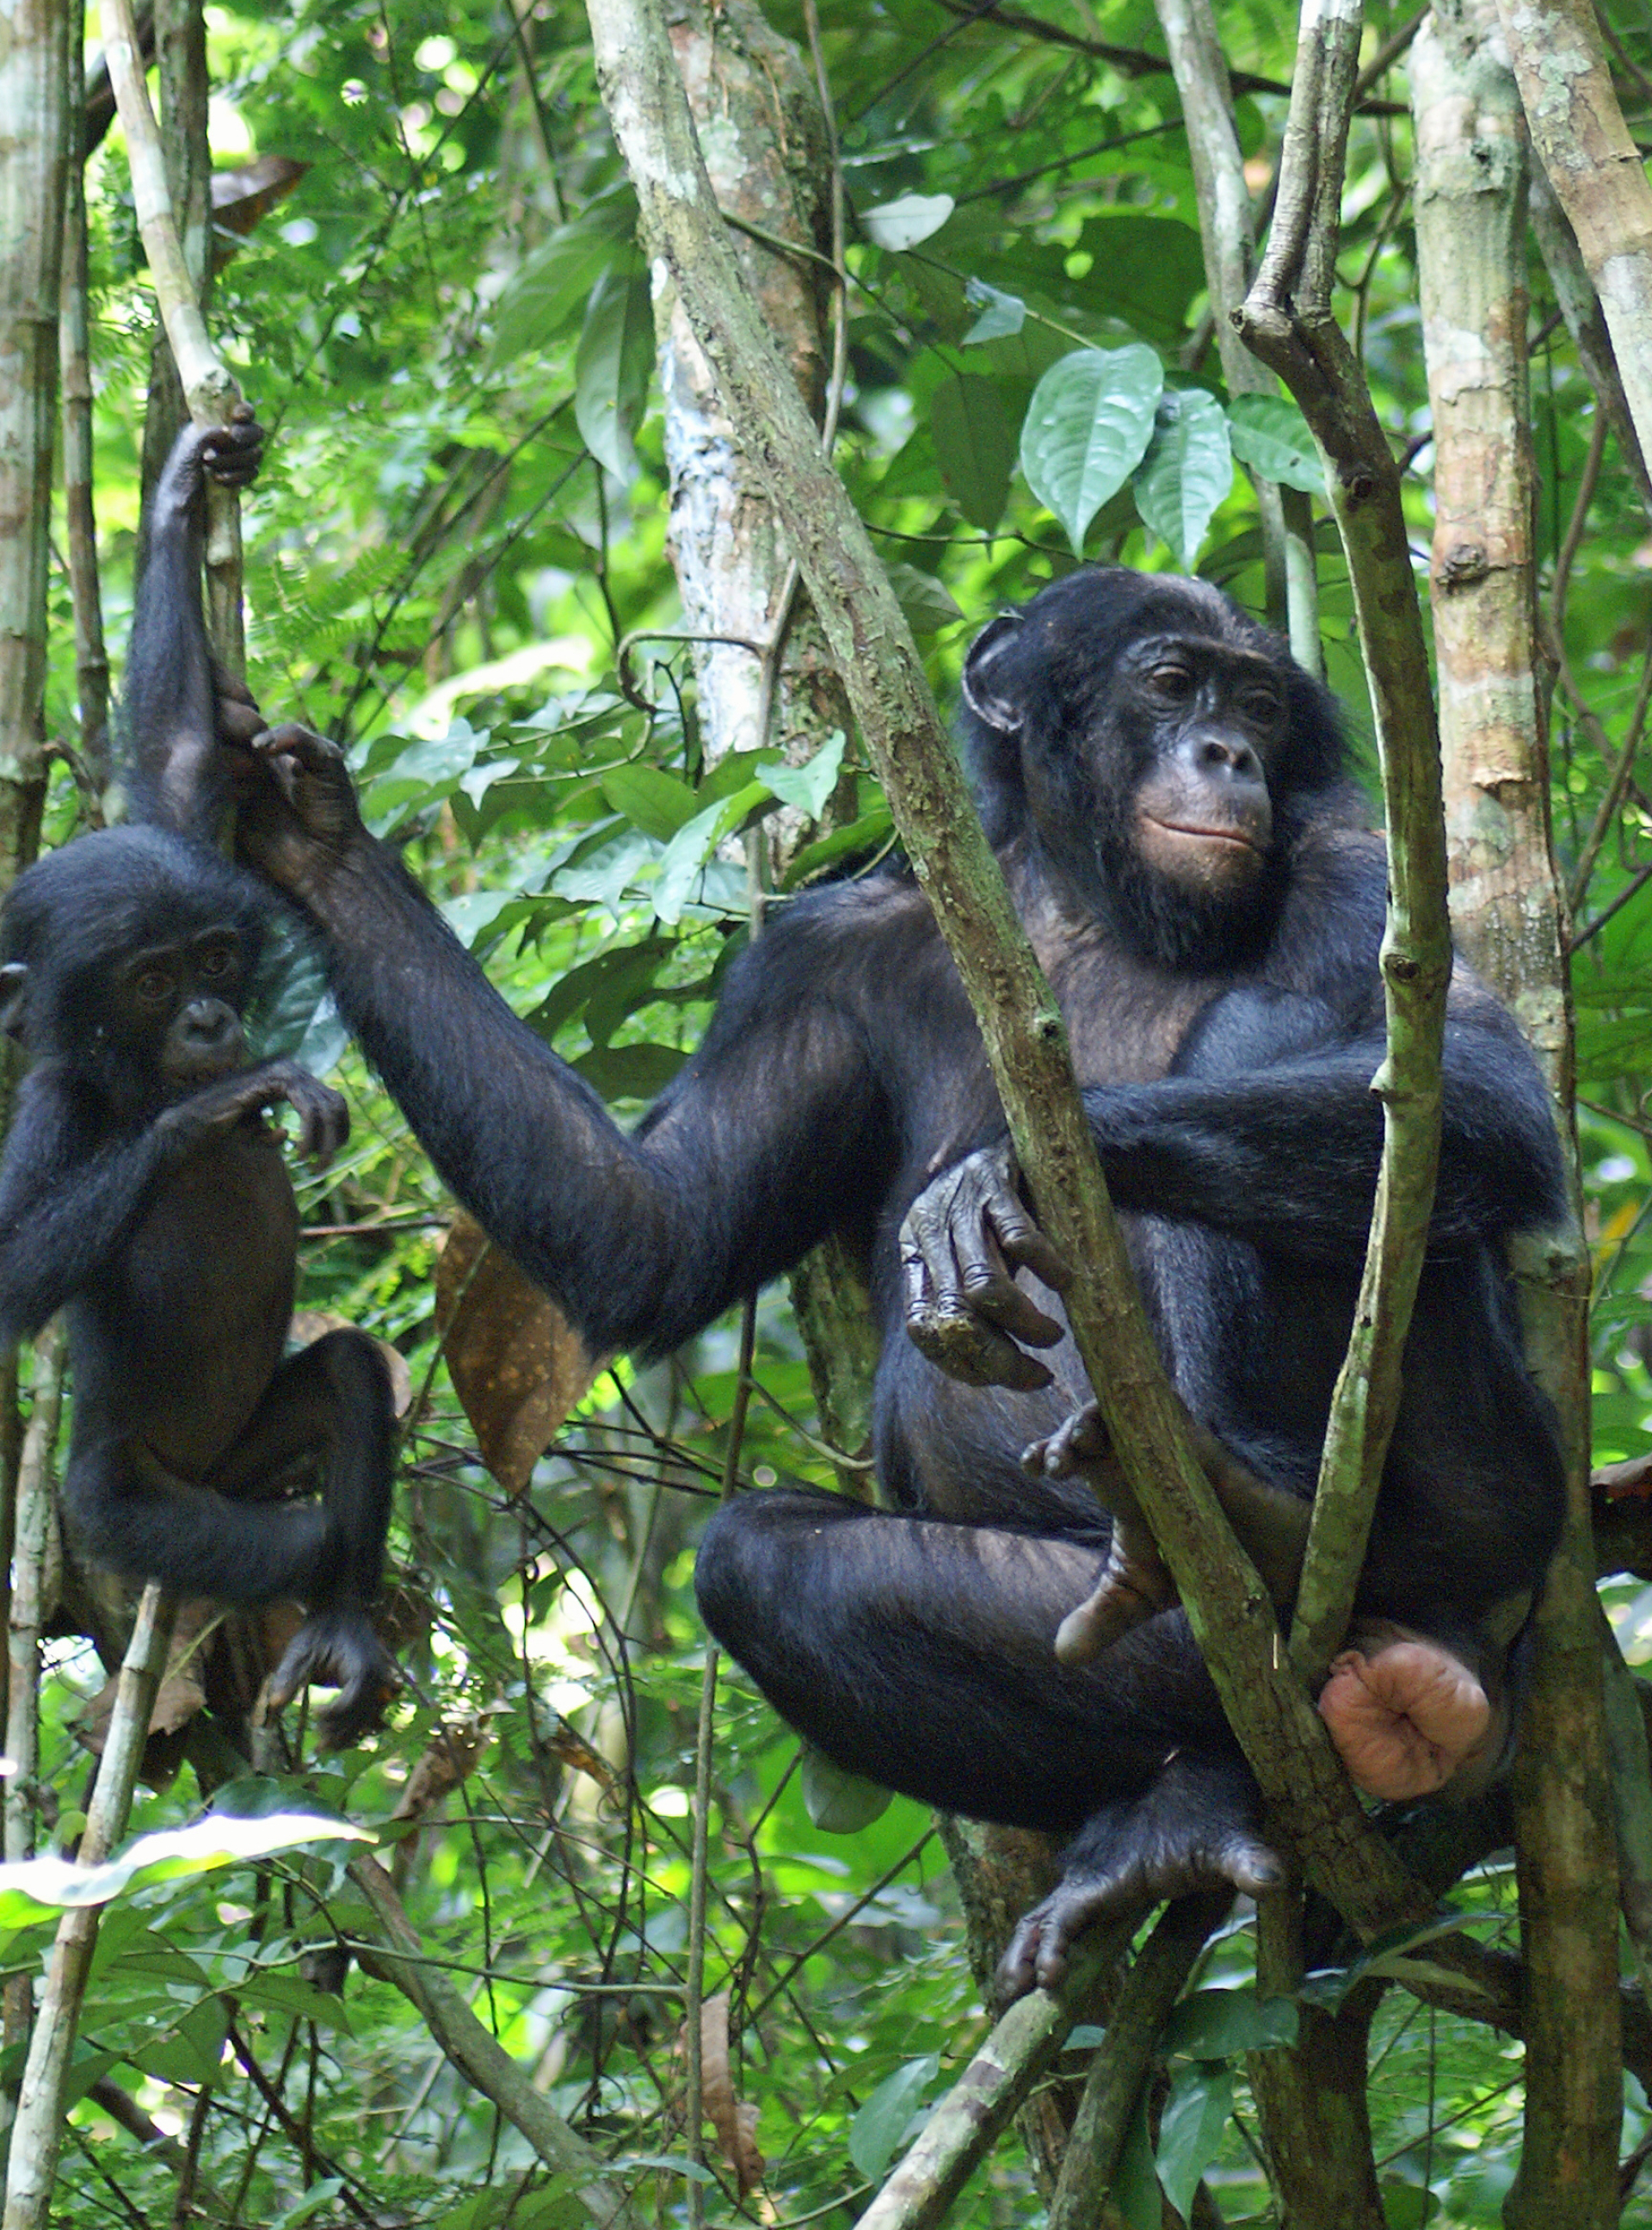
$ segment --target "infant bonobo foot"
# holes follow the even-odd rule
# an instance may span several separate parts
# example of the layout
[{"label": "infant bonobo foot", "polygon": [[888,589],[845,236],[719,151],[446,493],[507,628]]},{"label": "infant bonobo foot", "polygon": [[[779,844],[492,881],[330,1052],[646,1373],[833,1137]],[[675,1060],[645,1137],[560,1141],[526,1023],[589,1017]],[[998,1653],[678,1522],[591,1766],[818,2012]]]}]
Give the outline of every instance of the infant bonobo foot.
[{"label": "infant bonobo foot", "polygon": [[343,1606],[313,1613],[293,1638],[270,1682],[269,1698],[272,1708],[282,1709],[306,1685],[334,1687],[338,1692],[333,1702],[318,1714],[318,1739],[324,1750],[350,1747],[379,1725],[384,1708],[403,1683],[400,1669],[379,1639],[364,1609]]},{"label": "infant bonobo foot", "polygon": [[1122,1634],[1178,1602],[1177,1589],[1150,1533],[1136,1514],[1134,1497],[1125,1481],[1098,1406],[1092,1401],[1074,1413],[1054,1434],[1027,1446],[1021,1457],[1022,1467],[1034,1477],[1083,1477],[1113,1519],[1108,1557],[1091,1595],[1064,1617],[1055,1637],[1055,1653],[1062,1663],[1077,1666],[1090,1662]]},{"label": "infant bonobo foot", "polygon": [[1034,1986],[1055,1989],[1064,1979],[1076,1940],[1090,1926],[1115,1912],[1196,1892],[1227,1887],[1256,1897],[1277,1885],[1284,1873],[1280,1859],[1257,1831],[1257,1791],[1247,1768],[1235,1761],[1172,1757],[1152,1789],[1138,1800],[1106,1805],[1090,1818],[1066,1852],[1061,1885],[1021,1919],[997,1969],[1000,2000],[1007,2003]]},{"label": "infant bonobo foot", "polygon": [[1495,1765],[1506,1733],[1507,1714],[1501,1699],[1495,1705],[1477,1672],[1441,1643],[1384,1621],[1351,1630],[1348,1647],[1334,1660],[1317,1706],[1350,1777],[1362,1792],[1382,1800],[1404,1801],[1435,1794],[1450,1783],[1467,1795],[1481,1769]]}]

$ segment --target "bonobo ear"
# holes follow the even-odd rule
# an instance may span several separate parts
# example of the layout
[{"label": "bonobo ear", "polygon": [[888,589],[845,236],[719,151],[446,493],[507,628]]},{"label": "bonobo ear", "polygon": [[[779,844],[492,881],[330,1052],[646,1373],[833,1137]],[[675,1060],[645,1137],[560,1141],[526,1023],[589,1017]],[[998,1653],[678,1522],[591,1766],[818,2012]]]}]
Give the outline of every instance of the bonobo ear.
[{"label": "bonobo ear", "polygon": [[994,620],[974,641],[967,658],[961,682],[962,696],[969,707],[985,724],[1004,733],[1012,733],[1021,726],[1023,715],[1019,706],[993,686],[993,671],[1022,623],[1019,613],[1009,612]]},{"label": "bonobo ear", "polygon": [[0,966],[0,1029],[14,1040],[21,1041],[26,1021],[28,999],[27,983],[29,970],[25,963],[11,962]]}]

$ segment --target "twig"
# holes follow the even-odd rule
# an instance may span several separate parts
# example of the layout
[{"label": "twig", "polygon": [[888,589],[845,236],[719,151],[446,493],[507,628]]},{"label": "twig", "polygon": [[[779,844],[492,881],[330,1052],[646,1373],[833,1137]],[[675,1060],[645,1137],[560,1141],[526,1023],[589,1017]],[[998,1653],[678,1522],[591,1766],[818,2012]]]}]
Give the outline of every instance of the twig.
[{"label": "twig", "polygon": [[1142,1914],[1141,1907],[1091,1931],[1081,1941],[1060,1991],[1034,1989],[1005,2014],[927,2123],[921,2135],[856,2226],[856,2230],[933,2230],[942,2222],[969,2176],[1064,2045],[1070,2028],[1086,2009],[1099,1982],[1126,1950]]},{"label": "twig", "polygon": [[[29,2051],[9,2148],[3,2230],[44,2230],[62,2140],[66,2094],[74,2043],[102,1909],[85,1905],[66,1911],[58,1927]],[[121,1672],[77,1859],[83,1867],[103,1862],[125,1833],[155,1698],[165,1664],[176,1607],[154,1582],[145,1588]]]},{"label": "twig", "polygon": [[373,1944],[353,1940],[350,1947],[365,1972],[395,1985],[413,2004],[451,2065],[512,2124],[550,2169],[582,2180],[576,2196],[592,2221],[604,2230],[642,2230],[629,2196],[596,2151],[575,2134],[449,1984],[422,1960],[421,1941],[397,1896],[389,1875],[377,1861],[363,1853],[350,1863],[350,1877],[368,1901],[388,1940]]},{"label": "twig", "polygon": [[1135,1959],[1109,2012],[1105,2037],[1091,2061],[1048,2216],[1048,2230],[1091,2230],[1115,2177],[1125,2138],[1164,2024],[1209,1937],[1220,1924],[1233,1900],[1228,1892],[1180,1898],[1166,1911]]}]

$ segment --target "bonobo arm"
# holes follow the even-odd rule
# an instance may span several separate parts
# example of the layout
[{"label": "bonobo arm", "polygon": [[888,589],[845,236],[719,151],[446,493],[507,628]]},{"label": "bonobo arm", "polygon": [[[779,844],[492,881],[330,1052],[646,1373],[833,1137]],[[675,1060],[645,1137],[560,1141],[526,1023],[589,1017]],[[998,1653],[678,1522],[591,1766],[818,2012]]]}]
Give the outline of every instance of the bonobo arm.
[{"label": "bonobo arm", "polygon": [[[1268,1254],[1354,1266],[1364,1258],[1382,1144],[1382,1109],[1370,1086],[1386,1050],[1381,1034],[1371,1031],[1269,1059],[1270,1002],[1237,993],[1219,1002],[1216,1023],[1192,1049],[1188,1072],[1141,1085],[1091,1086],[1083,1094],[1115,1204],[1197,1222],[1249,1241]],[[1565,1197],[1558,1144],[1542,1080],[1511,1019],[1467,976],[1449,1007],[1443,1064],[1442,1138],[1429,1250],[1437,1260],[1512,1229],[1537,1228],[1562,1215]],[[1024,1265],[1050,1283],[1006,1145],[989,1145],[942,1172],[911,1206],[900,1235],[910,1332],[941,1367],[992,1383],[1043,1383],[1044,1368],[1012,1344],[1028,1340],[1028,1297],[1014,1284],[1009,1266]]]},{"label": "bonobo arm", "polygon": [[340,753],[323,740],[290,725],[235,753],[238,835],[245,857],[299,906],[325,940],[331,979],[341,1009],[448,1185],[489,1232],[558,1301],[596,1354],[630,1347],[663,1354],[855,1215],[877,1189],[889,1131],[860,1023],[821,981],[816,928],[789,913],[733,971],[704,1043],[633,1138],[618,1130],[597,1094],[515,1016],[398,861],[363,828]]},{"label": "bonobo arm", "polygon": [[248,404],[241,403],[225,427],[185,427],[178,435],[154,490],[145,519],[145,555],[132,622],[123,703],[133,818],[215,842],[226,791],[215,747],[216,679],[202,617],[201,582],[204,527],[202,496],[206,474],[227,487],[244,487],[258,473],[265,436]]},{"label": "bonobo arm", "polygon": [[[1370,1087],[1386,1047],[1375,1034],[1227,1076],[1175,1076],[1147,1085],[1091,1087],[1083,1097],[1110,1189],[1118,1206],[1187,1219],[1250,1241],[1266,1252],[1339,1263],[1363,1259],[1383,1139],[1382,1106]],[[1558,1144],[1541,1080],[1514,1026],[1485,995],[1474,995],[1449,1016],[1443,1062],[1442,1138],[1429,1250],[1436,1257],[1462,1251],[1499,1232],[1539,1226],[1561,1214],[1562,1181]]]},{"label": "bonobo arm", "polygon": [[88,1111],[76,1107],[74,1087],[55,1064],[42,1064],[24,1080],[0,1170],[0,1354],[28,1337],[119,1254],[169,1172],[210,1137],[262,1110],[286,1101],[300,1115],[299,1150],[319,1163],[331,1158],[349,1132],[347,1112],[341,1097],[292,1062],[276,1061],[235,1073],[163,1112],[138,1133],[109,1142],[101,1136]]}]

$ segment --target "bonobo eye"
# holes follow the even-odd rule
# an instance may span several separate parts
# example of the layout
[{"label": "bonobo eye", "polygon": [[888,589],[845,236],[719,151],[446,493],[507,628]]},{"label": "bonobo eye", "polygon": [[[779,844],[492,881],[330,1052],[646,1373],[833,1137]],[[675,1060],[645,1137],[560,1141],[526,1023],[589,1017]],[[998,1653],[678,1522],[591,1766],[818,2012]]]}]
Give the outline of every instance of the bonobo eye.
[{"label": "bonobo eye", "polygon": [[1250,687],[1242,692],[1238,699],[1238,708],[1244,718],[1259,726],[1270,726],[1278,721],[1282,712],[1282,701],[1276,692],[1268,687]]},{"label": "bonobo eye", "polygon": [[1166,703],[1178,705],[1188,702],[1195,692],[1196,684],[1192,672],[1181,664],[1167,661],[1153,667],[1147,678],[1154,694]]},{"label": "bonobo eye", "polygon": [[234,972],[236,957],[233,948],[227,945],[209,947],[201,954],[198,966],[199,975],[209,980],[220,981]]},{"label": "bonobo eye", "polygon": [[135,979],[134,988],[139,999],[145,1004],[158,1006],[170,1000],[175,992],[176,979],[171,971],[157,967],[145,969]]}]

